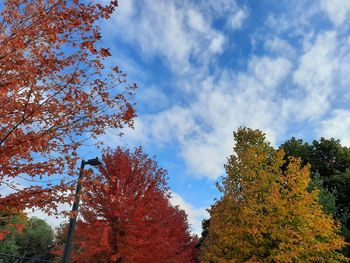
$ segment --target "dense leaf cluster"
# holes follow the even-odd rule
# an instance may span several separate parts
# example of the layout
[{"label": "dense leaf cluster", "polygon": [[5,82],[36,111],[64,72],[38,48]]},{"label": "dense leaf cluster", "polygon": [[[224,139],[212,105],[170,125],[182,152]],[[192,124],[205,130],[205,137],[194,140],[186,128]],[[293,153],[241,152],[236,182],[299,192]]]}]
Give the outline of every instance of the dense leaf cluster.
[{"label": "dense leaf cluster", "polygon": [[54,233],[50,226],[43,220],[33,217],[29,219],[28,218],[25,213],[14,210],[9,210],[7,211],[2,211],[0,217],[0,229],[7,232],[6,236],[0,243],[0,262],[7,263],[12,263],[15,259],[18,260],[26,258],[36,260],[52,260],[54,257],[51,250],[53,246],[54,238]]},{"label": "dense leaf cluster", "polygon": [[[0,183],[19,193],[19,198],[14,195],[0,200],[0,207],[37,206],[55,208],[54,202],[65,201],[60,199],[67,189],[71,180],[70,176],[75,175],[75,164],[77,160],[77,150],[87,138],[95,138],[109,128],[120,128],[133,125],[134,109],[131,100],[136,85],[126,85],[125,75],[117,67],[105,68],[105,59],[111,55],[107,49],[99,47],[101,36],[97,21],[110,17],[118,2],[112,1],[104,5],[93,1],[53,0],[6,0],[0,4],[0,168]],[[24,186],[18,185],[19,177],[30,182],[28,189],[21,191]],[[53,190],[46,196],[51,196],[51,202],[42,202],[49,187]],[[53,186],[48,176],[59,175]],[[14,199],[21,199],[21,202],[13,202]]]},{"label": "dense leaf cluster", "polygon": [[[178,207],[170,204],[170,192],[166,182],[166,171],[158,167],[157,163],[151,159],[138,148],[133,152],[120,148],[114,150],[106,150],[103,156],[104,166],[99,168],[99,173],[92,175],[90,180],[83,182],[84,188],[82,199],[82,204],[74,244],[73,259],[77,262],[138,262],[142,263],[155,262],[167,262],[186,263],[195,262],[195,252],[196,239],[191,235],[185,212]],[[64,237],[64,227],[61,231]]]},{"label": "dense leaf cluster", "polygon": [[[300,139],[292,138],[281,145],[281,147],[286,151],[286,159],[291,156],[300,157],[303,164],[311,164],[311,175],[313,178],[313,182],[321,191],[319,198],[321,203],[326,211],[334,215],[342,224],[342,232],[345,237],[347,242],[350,242],[350,158],[350,149],[341,145],[339,140],[322,138],[319,140],[315,140],[310,144]],[[344,251],[347,256],[350,256],[350,249],[348,248]]]},{"label": "dense leaf cluster", "polygon": [[262,132],[249,129],[239,129],[235,134],[235,141],[234,154],[230,156],[225,166],[227,175],[223,179],[219,190],[224,194],[210,209],[210,221],[205,222],[208,226],[204,235],[201,260],[205,262],[345,262],[345,257],[338,251],[346,245],[344,239],[339,235],[340,225],[328,214],[324,212],[319,202],[319,190],[314,185],[310,186],[310,170],[309,166],[302,167],[300,158],[289,157],[286,162],[284,150],[274,150],[266,140]]}]

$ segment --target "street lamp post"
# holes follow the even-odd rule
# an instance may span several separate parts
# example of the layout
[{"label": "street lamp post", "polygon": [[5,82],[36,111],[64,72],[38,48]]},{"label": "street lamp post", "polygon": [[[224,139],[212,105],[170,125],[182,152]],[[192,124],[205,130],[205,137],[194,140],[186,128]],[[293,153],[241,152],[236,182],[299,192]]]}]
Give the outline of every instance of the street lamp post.
[{"label": "street lamp post", "polygon": [[62,263],[69,263],[70,255],[72,244],[73,236],[75,228],[80,198],[80,192],[82,187],[81,182],[82,181],[84,168],[86,164],[93,166],[96,166],[102,164],[100,160],[97,157],[93,159],[89,159],[88,161],[82,160],[78,179],[76,188],[75,199],[73,204],[72,211],[73,216],[70,218],[68,231],[65,245],[63,258]]}]

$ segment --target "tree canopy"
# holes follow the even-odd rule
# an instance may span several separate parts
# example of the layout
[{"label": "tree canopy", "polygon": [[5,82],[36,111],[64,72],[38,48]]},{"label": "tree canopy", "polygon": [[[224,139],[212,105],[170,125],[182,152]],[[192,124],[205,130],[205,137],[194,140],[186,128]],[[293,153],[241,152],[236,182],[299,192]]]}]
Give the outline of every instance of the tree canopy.
[{"label": "tree canopy", "polygon": [[[350,240],[350,158],[350,148],[342,146],[339,140],[322,138],[319,140],[315,140],[310,144],[300,139],[297,139],[293,137],[282,144],[280,147],[284,149],[286,153],[285,157],[286,161],[290,156],[301,157],[303,164],[310,164],[312,177],[321,182],[318,185],[321,191],[320,196],[320,201],[323,206],[327,208],[330,205],[335,207],[329,210],[342,224],[342,231],[348,243]],[[348,247],[345,255],[350,256],[350,250]]]},{"label": "tree canopy", "polygon": [[166,171],[158,167],[156,162],[151,159],[138,148],[133,152],[120,148],[114,150],[106,150],[103,155],[103,161],[105,166],[100,168],[100,173],[92,174],[92,180],[84,182],[84,192],[82,196],[82,205],[80,211],[80,219],[77,223],[77,230],[75,234],[74,247],[72,258],[79,262],[96,262],[100,260],[106,262],[195,262],[195,248],[196,240],[191,235],[185,212],[170,203],[170,193],[166,181]]},{"label": "tree canopy", "polygon": [[339,251],[345,244],[343,238],[339,235],[340,227],[338,223],[333,220],[331,216],[324,213],[318,201],[318,190],[307,191],[310,180],[310,166],[301,167],[301,160],[291,157],[284,172],[282,168],[285,162],[283,150],[275,151],[266,140],[262,131],[241,128],[234,134],[236,142],[234,149],[234,154],[230,156],[225,166],[227,175],[223,179],[222,184],[218,189],[223,192],[223,197],[214,204],[210,210],[211,217],[207,237],[205,238],[202,258],[203,262],[343,262],[345,259]]},{"label": "tree canopy", "polygon": [[[108,19],[117,5],[117,1],[111,1],[105,5],[93,1],[65,0],[8,0],[0,4],[0,124],[0,183],[18,191],[18,195],[0,199],[0,207],[19,206],[52,206],[67,189],[67,183],[71,180],[61,175],[74,175],[78,148],[87,138],[94,138],[105,132],[106,127],[121,128],[125,126],[132,126],[135,113],[131,100],[136,86],[126,84],[125,74],[115,66],[105,68],[105,59],[111,55],[109,50],[99,46],[101,36],[100,29],[96,23],[101,19]],[[41,178],[59,174],[58,183],[46,182]],[[18,177],[27,181],[28,190],[16,185]]]},{"label": "tree canopy", "polygon": [[2,211],[1,215],[0,226],[2,230],[7,232],[0,244],[0,253],[1,258],[0,262],[7,262],[12,263],[14,259],[27,258],[49,260],[53,258],[51,251],[54,237],[54,233],[50,226],[43,220],[33,217],[28,219],[27,215],[23,212],[12,209],[7,211]]}]

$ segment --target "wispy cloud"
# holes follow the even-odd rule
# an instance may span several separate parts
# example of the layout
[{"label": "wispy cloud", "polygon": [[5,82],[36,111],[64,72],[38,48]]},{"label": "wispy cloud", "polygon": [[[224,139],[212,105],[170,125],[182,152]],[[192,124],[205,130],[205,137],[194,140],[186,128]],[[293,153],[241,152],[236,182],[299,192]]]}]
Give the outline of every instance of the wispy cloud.
[{"label": "wispy cloud", "polygon": [[160,0],[156,2],[149,0],[136,1],[134,0],[120,1],[120,7],[117,13],[113,17],[113,21],[108,30],[120,36],[123,40],[134,44],[141,49],[140,54],[147,57],[157,56],[164,60],[174,72],[181,73],[185,73],[191,70],[191,60],[194,59],[199,63],[207,62],[212,54],[220,54],[223,50],[226,40],[225,36],[212,25],[212,17],[206,15],[206,11],[212,10],[210,7],[204,8],[205,3],[198,5],[190,1],[180,1]]},{"label": "wispy cloud", "polygon": [[300,105],[297,112],[300,119],[310,118],[311,119],[317,119],[327,112],[330,106],[330,97],[334,88],[333,86],[334,70],[337,63],[334,59],[334,53],[336,50],[336,36],[334,32],[326,32],[318,35],[315,42],[309,44],[304,53],[300,56],[296,70],[293,74],[293,81],[301,88],[300,93],[302,97],[298,104]]},{"label": "wispy cloud", "polygon": [[197,83],[195,96],[190,98],[186,106],[174,105],[165,111],[155,114],[140,116],[142,130],[141,134],[145,135],[144,139],[159,143],[177,142],[182,155],[190,169],[199,176],[203,176],[214,179],[223,174],[223,165],[233,146],[232,131],[240,125],[245,125],[265,130],[274,142],[276,130],[283,120],[279,116],[279,101],[276,97],[278,92],[277,88],[291,70],[290,62],[285,58],[281,57],[274,59],[266,57],[253,57],[250,62],[246,73],[226,71],[216,76],[205,77]]},{"label": "wispy cloud", "polygon": [[[139,103],[143,111],[136,120],[134,131],[128,132],[122,141],[110,133],[107,142],[113,142],[145,145],[151,149],[157,149],[159,154],[169,150],[181,158],[186,168],[186,174],[213,180],[224,174],[223,166],[234,145],[232,133],[239,125],[262,129],[273,144],[293,135],[303,135],[303,131],[296,131],[296,127],[301,127],[313,136],[336,136],[348,143],[347,135],[350,95],[350,43],[348,23],[350,4],[340,0],[323,0],[319,2],[304,0],[292,4],[287,1],[279,1],[277,12],[272,8],[256,11],[254,6],[240,6],[237,1],[225,0],[211,1],[207,0],[198,2],[193,1],[161,0],[156,4],[149,0],[120,1],[120,7],[113,20],[110,32],[120,37],[120,41],[134,51],[139,60],[154,67],[154,76],[148,76],[148,80],[139,94]],[[159,70],[167,72],[168,82],[164,83],[158,79]]]},{"label": "wispy cloud", "polygon": [[321,6],[327,14],[330,20],[332,21],[334,25],[338,27],[342,25],[349,17],[350,13],[350,3],[349,1],[339,0],[322,0],[321,2]]},{"label": "wispy cloud", "polygon": [[321,124],[319,129],[318,130],[318,135],[324,137],[329,138],[333,137],[334,138],[340,139],[342,144],[346,146],[350,147],[350,132],[349,134],[350,126],[350,110],[340,109],[336,109],[331,112],[331,113],[330,117],[321,121]]},{"label": "wispy cloud", "polygon": [[241,29],[242,25],[246,18],[247,19],[249,12],[246,7],[242,7],[244,8],[240,8],[235,12],[229,16],[227,25],[228,25],[229,28],[234,30]]},{"label": "wispy cloud", "polygon": [[188,217],[189,224],[191,225],[192,231],[200,237],[202,230],[201,224],[203,219],[205,219],[209,217],[209,215],[205,208],[195,208],[190,204],[185,201],[179,194],[173,192],[172,195],[171,203],[174,205],[178,205],[179,207],[185,211]]}]

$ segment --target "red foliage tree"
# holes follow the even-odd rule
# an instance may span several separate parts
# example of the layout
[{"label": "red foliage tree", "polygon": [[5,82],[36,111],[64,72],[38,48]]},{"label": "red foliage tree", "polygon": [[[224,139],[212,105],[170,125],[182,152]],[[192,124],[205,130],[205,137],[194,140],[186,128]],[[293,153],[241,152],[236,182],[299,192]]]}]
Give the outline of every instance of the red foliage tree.
[{"label": "red foliage tree", "polygon": [[100,175],[93,175],[94,180],[84,183],[85,190],[82,197],[81,218],[77,225],[75,236],[73,258],[79,262],[96,262],[100,260],[104,262],[195,262],[195,247],[196,242],[189,232],[189,228],[185,212],[177,207],[171,205],[169,201],[170,194],[165,179],[166,171],[157,167],[157,163],[143,154],[140,147],[133,152],[119,148],[114,151],[108,150],[103,154],[104,167],[100,169]]},{"label": "red foliage tree", "polygon": [[[99,47],[100,30],[95,21],[109,18],[117,5],[117,1],[112,1],[105,6],[94,2],[74,0],[7,0],[0,3],[0,166],[0,184],[14,187],[14,178],[24,177],[32,188],[23,190],[18,195],[0,199],[0,206],[21,205],[43,205],[43,197],[49,197],[49,201],[61,201],[57,193],[65,193],[69,179],[61,177],[62,181],[47,192],[48,185],[43,185],[42,177],[60,174],[73,175],[77,156],[76,149],[89,137],[95,138],[110,127],[117,128],[133,125],[134,110],[129,101],[133,94],[135,86],[125,84],[125,75],[116,67],[104,68],[105,58],[111,55],[108,49]],[[15,200],[22,200],[21,204]]]}]

